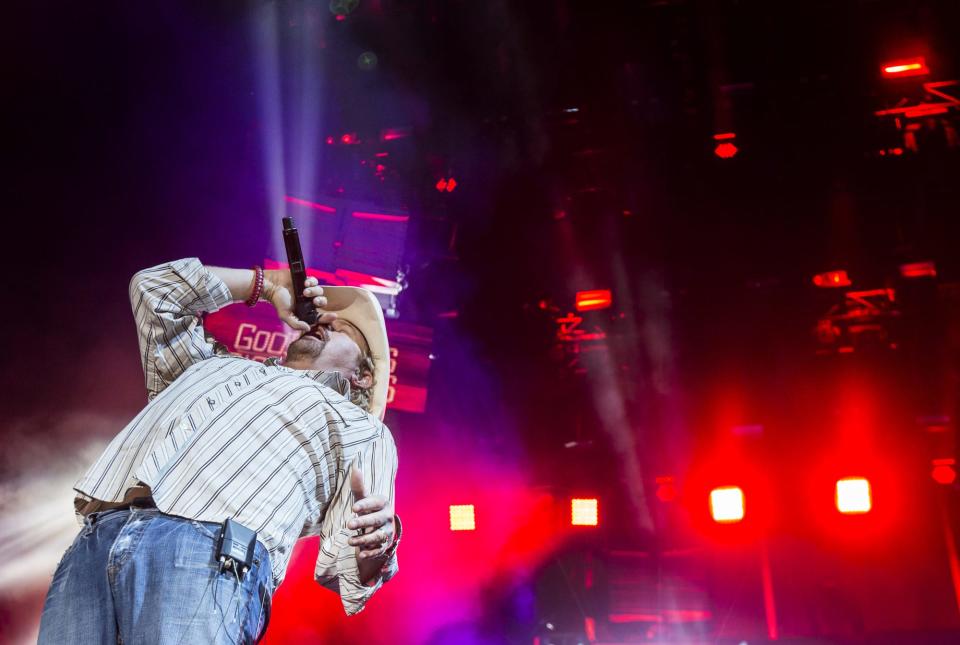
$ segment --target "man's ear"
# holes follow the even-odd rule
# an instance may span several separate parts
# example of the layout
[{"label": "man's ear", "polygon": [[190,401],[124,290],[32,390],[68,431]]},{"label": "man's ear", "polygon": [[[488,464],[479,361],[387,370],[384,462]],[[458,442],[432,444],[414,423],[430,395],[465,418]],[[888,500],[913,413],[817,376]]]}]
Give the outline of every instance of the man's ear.
[{"label": "man's ear", "polygon": [[367,371],[362,375],[355,373],[350,377],[351,386],[357,388],[365,389],[370,387],[373,382],[373,376],[372,372]]}]

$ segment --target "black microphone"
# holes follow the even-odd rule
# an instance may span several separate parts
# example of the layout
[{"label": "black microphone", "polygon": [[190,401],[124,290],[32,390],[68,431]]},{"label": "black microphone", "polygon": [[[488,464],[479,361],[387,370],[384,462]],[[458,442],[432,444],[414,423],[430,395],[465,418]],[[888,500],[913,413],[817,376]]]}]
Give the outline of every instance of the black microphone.
[{"label": "black microphone", "polygon": [[311,298],[303,295],[307,274],[298,232],[293,223],[292,218],[283,217],[283,236],[288,263],[291,274],[293,290],[295,295],[294,312],[296,317],[312,326],[317,322],[319,314],[314,306]]}]

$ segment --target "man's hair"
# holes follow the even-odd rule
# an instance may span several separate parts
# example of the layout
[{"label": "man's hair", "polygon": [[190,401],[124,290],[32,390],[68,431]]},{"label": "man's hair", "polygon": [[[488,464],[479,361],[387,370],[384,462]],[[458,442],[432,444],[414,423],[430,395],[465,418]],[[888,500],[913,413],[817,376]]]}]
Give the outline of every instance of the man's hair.
[{"label": "man's hair", "polygon": [[370,385],[364,388],[351,385],[350,394],[350,402],[364,410],[369,412],[373,393],[376,384],[375,373],[375,364],[373,358],[368,354],[362,353],[358,361],[357,368],[357,372],[360,379],[369,373],[371,377]]}]

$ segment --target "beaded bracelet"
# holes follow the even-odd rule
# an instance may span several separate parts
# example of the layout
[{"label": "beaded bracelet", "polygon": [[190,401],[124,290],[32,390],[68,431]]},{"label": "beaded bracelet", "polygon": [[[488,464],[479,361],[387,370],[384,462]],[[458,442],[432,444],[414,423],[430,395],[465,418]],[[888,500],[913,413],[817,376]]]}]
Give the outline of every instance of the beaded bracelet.
[{"label": "beaded bracelet", "polygon": [[258,265],[253,267],[255,274],[253,290],[249,299],[244,302],[249,307],[254,307],[258,302],[263,292],[264,280],[264,270]]}]

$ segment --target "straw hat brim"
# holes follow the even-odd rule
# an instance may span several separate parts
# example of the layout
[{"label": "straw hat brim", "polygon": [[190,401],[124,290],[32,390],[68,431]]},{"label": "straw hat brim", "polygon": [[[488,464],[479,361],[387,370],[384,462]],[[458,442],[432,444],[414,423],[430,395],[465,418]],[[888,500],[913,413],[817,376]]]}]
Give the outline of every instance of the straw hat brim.
[{"label": "straw hat brim", "polygon": [[339,318],[352,324],[362,333],[368,344],[374,364],[374,377],[375,383],[371,398],[370,413],[382,420],[385,412],[389,380],[390,355],[385,321],[381,306],[371,291],[358,287],[323,285],[323,294],[327,299],[327,305],[320,310],[336,313]]}]

